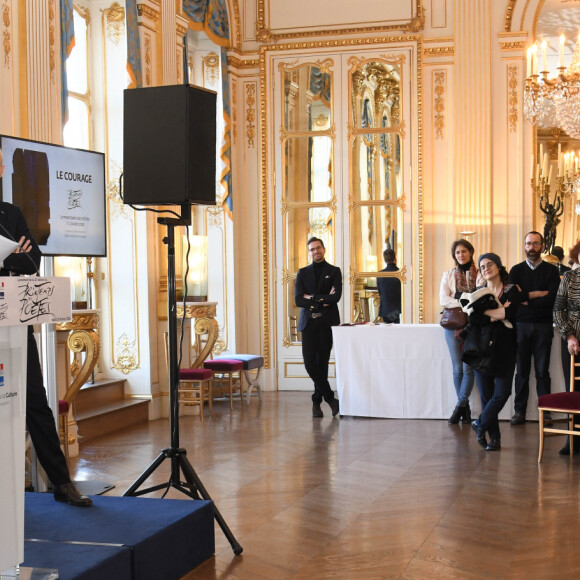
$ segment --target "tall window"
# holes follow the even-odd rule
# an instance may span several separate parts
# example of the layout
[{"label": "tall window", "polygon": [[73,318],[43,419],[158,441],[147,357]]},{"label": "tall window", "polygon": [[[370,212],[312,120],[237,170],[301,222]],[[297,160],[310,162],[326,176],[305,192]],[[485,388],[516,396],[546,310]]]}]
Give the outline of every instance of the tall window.
[{"label": "tall window", "polygon": [[91,144],[90,110],[89,59],[88,40],[90,21],[90,15],[88,10],[81,7],[74,6],[74,15],[75,45],[66,63],[68,90],[68,120],[63,131],[64,146],[86,149],[89,149]]}]

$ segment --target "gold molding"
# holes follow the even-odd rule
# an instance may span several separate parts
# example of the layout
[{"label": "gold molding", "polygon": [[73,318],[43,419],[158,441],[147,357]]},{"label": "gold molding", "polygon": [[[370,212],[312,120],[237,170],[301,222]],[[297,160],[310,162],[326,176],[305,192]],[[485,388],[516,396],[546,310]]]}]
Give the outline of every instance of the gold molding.
[{"label": "gold molding", "polygon": [[[185,312],[185,318],[189,319],[196,318],[215,318],[216,314],[217,302],[200,302],[198,303],[186,303]],[[183,303],[181,302],[176,305],[176,315],[179,320],[183,315]]]},{"label": "gold molding", "polygon": [[[338,29],[323,29],[305,32],[295,31],[277,34],[272,32],[266,25],[265,10],[265,0],[257,0],[256,40],[263,44],[276,43],[282,39],[293,39],[319,37],[323,36],[354,35],[366,35],[380,33],[387,31],[394,30],[401,31],[405,33],[419,33],[425,29],[425,11],[422,5],[422,0],[416,0],[416,11],[414,16],[405,24],[374,26]],[[369,40],[362,38],[363,41]]]},{"label": "gold molding", "polygon": [[509,132],[515,132],[517,128],[518,120],[518,69],[517,65],[509,65],[507,68],[507,84],[508,88],[507,97],[507,112]]},{"label": "gold molding", "polygon": [[236,57],[228,55],[228,66],[234,68],[239,69],[250,68],[254,68],[258,67],[260,63],[259,59],[253,59],[243,60]]},{"label": "gold molding", "polygon": [[219,78],[219,67],[220,59],[217,53],[213,52],[209,52],[202,60],[203,82],[203,86],[208,88],[216,86]]},{"label": "gold molding", "polygon": [[429,57],[448,56],[454,56],[455,52],[455,47],[451,46],[445,46],[445,47],[423,48],[423,57],[425,58]]},{"label": "gold molding", "polygon": [[71,321],[56,324],[56,331],[90,330],[98,328],[100,323],[100,313],[97,311],[73,311],[73,317]]},{"label": "gold molding", "polygon": [[145,4],[137,4],[137,9],[139,18],[144,16],[157,23],[159,16],[159,12],[153,8]]},{"label": "gold molding", "polygon": [[237,78],[232,75],[231,80],[231,115],[232,133],[233,137],[232,142],[237,144],[237,120],[238,116],[237,113],[238,91]]},{"label": "gold molding", "polygon": [[151,53],[151,36],[148,34],[144,35],[145,39],[145,54],[144,58],[145,62],[145,82],[146,86],[151,86],[151,81],[152,77],[151,72],[151,64],[152,60]]},{"label": "gold molding", "polygon": [[117,2],[113,2],[109,8],[101,10],[105,19],[105,27],[106,37],[110,39],[114,44],[118,46],[121,38],[125,34],[124,30],[125,24],[125,9]]},{"label": "gold molding", "polygon": [[11,24],[10,17],[10,9],[6,1],[4,2],[2,8],[2,20],[4,28],[2,35],[3,39],[4,63],[5,68],[10,68],[10,58],[11,46],[10,25]]},{"label": "gold molding", "polygon": [[246,130],[247,144],[249,148],[254,148],[255,144],[256,128],[255,124],[256,116],[256,111],[255,107],[256,103],[256,91],[257,87],[255,82],[250,83],[246,83]]},{"label": "gold molding", "polygon": [[507,42],[500,42],[500,49],[503,51],[522,50],[526,48],[526,42],[524,41],[511,41]]},{"label": "gold molding", "polygon": [[49,0],[49,57],[50,75],[52,83],[54,84],[55,80],[56,61],[55,34],[55,0]]},{"label": "gold molding", "polygon": [[119,370],[126,375],[141,367],[136,355],[136,340],[130,341],[126,333],[123,333],[115,343],[115,361],[111,367]]},{"label": "gold molding", "polygon": [[504,18],[504,28],[505,32],[511,31],[511,28],[514,8],[517,0],[509,0],[507,4],[505,13]]},{"label": "gold molding", "polygon": [[422,116],[423,112],[422,101],[422,58],[423,44],[420,36],[412,35],[361,38],[335,39],[294,43],[285,43],[260,46],[260,111],[261,142],[260,155],[261,179],[260,185],[261,189],[260,205],[262,261],[263,346],[264,358],[264,368],[271,369],[271,316],[270,301],[271,297],[270,270],[270,226],[269,221],[270,207],[269,168],[267,136],[267,114],[266,57],[269,52],[275,52],[321,48],[370,46],[387,44],[415,42],[417,47],[417,67],[416,71],[417,85],[416,107],[417,111],[417,206],[418,272],[417,276],[418,294],[418,323],[424,323],[424,279],[423,268],[424,260],[422,178],[422,152],[423,142],[422,137],[423,127]]},{"label": "gold molding", "polygon": [[447,77],[446,76],[446,71],[442,70],[443,71],[434,71],[433,75],[434,95],[434,101],[433,106],[434,112],[433,121],[435,132],[435,139],[443,139],[443,131],[445,127],[445,93]]}]

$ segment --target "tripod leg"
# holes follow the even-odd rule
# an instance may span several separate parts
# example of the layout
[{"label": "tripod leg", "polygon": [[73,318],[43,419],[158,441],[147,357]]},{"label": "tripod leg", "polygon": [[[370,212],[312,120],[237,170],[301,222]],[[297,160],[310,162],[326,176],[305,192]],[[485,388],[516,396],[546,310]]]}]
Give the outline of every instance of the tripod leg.
[{"label": "tripod leg", "polygon": [[[181,469],[188,484],[198,490],[203,499],[208,500],[212,499],[186,457],[185,450],[178,455]],[[240,555],[244,549],[242,547],[237,541],[218,509],[214,501],[213,503],[214,518],[218,523],[224,534],[230,543],[235,555]]]},{"label": "tripod leg", "polygon": [[167,456],[167,450],[163,450],[159,455],[153,462],[139,477],[124,493],[123,496],[130,496],[134,494],[141,485],[157,468],[164,460]]}]

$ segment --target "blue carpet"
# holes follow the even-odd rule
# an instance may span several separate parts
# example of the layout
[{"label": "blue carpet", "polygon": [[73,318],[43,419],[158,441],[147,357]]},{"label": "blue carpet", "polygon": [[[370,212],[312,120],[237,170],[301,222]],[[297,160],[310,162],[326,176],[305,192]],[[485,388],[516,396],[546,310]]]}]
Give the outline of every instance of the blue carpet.
[{"label": "blue carpet", "polygon": [[[213,555],[215,550],[214,522],[212,502],[201,500],[178,500],[126,497],[93,496],[93,506],[89,508],[74,507],[54,501],[51,493],[26,493],[25,498],[25,540],[41,539],[54,543],[72,542],[120,545],[131,549],[132,574],[129,578],[137,580],[167,580],[179,578]],[[39,561],[30,561],[26,552],[24,566],[51,567]],[[62,578],[81,578],[85,580],[85,576],[63,575],[62,566],[58,566]],[[100,575],[100,579],[109,577]]]},{"label": "blue carpet", "polygon": [[59,580],[127,580],[132,578],[131,561],[131,549],[126,547],[99,546],[46,542],[37,542],[25,541],[24,549],[25,559],[23,566],[28,567],[55,569],[59,569]]}]

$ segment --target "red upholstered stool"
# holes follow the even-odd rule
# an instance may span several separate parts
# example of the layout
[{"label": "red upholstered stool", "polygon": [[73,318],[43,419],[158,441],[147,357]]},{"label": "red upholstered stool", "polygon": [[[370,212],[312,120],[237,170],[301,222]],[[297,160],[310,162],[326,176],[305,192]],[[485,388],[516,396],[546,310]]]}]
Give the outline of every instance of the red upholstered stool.
[{"label": "red upholstered stool", "polygon": [[[573,458],[574,444],[574,436],[580,436],[580,431],[574,431],[574,419],[575,415],[580,415],[580,392],[562,392],[545,395],[538,398],[539,421],[539,432],[540,438],[538,463],[542,459],[544,443],[544,436],[565,435],[570,435],[570,458]],[[554,412],[568,414],[567,429],[544,426],[544,412]]]},{"label": "red upholstered stool", "polygon": [[59,409],[58,413],[59,429],[59,435],[61,443],[67,463],[68,465],[69,457],[68,440],[69,432],[68,425],[69,403],[64,400],[59,400]]},{"label": "red upholstered stool", "polygon": [[241,371],[243,371],[244,366],[242,361],[230,359],[214,359],[204,361],[204,369],[210,369],[213,373],[214,386],[213,389],[214,395],[229,395],[230,403],[230,409],[233,409],[233,395],[235,391],[239,391],[242,408],[244,404],[243,397],[242,378]]},{"label": "red upholstered stool", "polygon": [[211,370],[202,368],[191,368],[187,369],[180,369],[179,374],[178,399],[178,405],[189,406],[200,406],[200,416],[202,423],[204,420],[204,402],[208,401],[211,416],[213,420],[213,373]]}]

